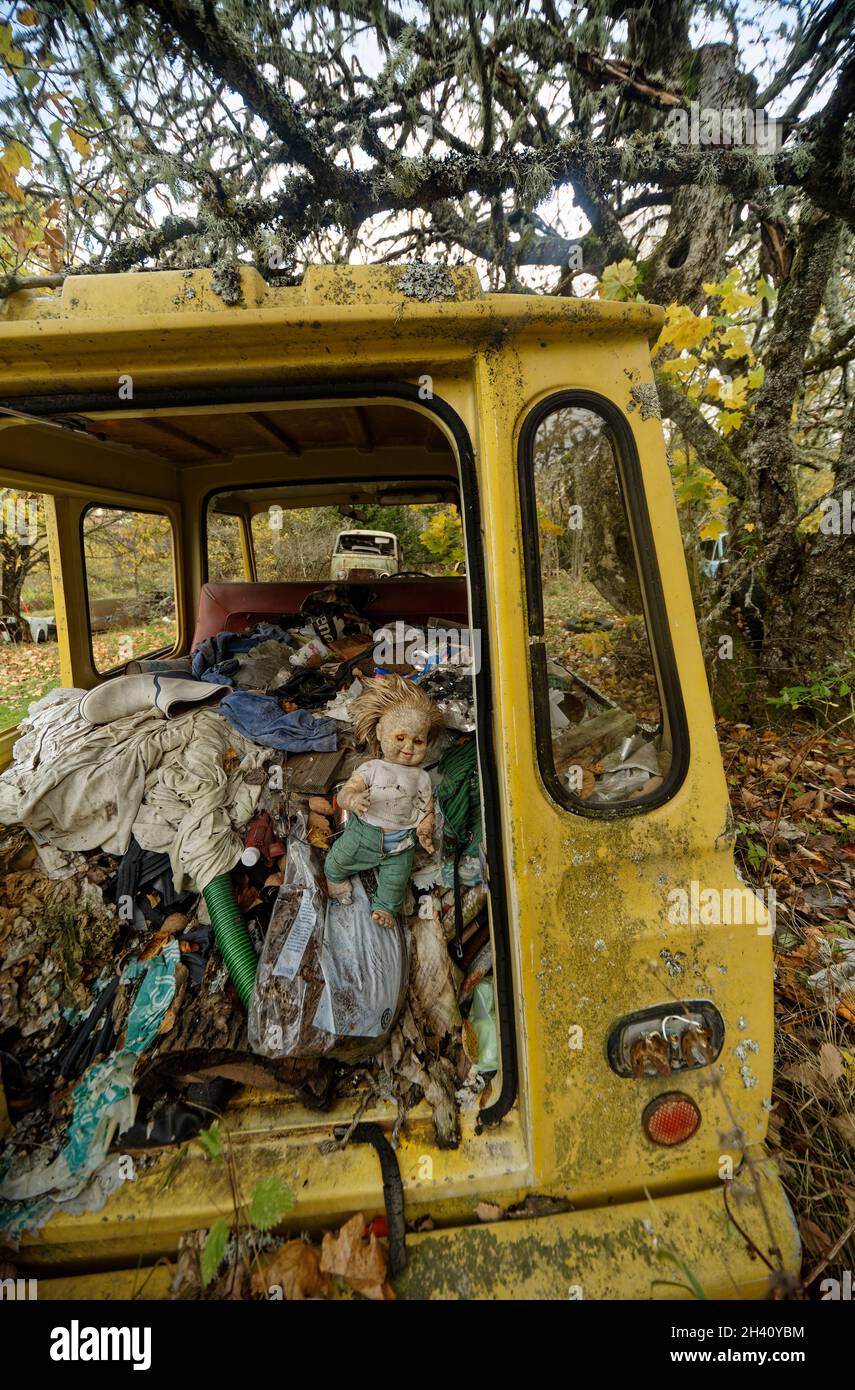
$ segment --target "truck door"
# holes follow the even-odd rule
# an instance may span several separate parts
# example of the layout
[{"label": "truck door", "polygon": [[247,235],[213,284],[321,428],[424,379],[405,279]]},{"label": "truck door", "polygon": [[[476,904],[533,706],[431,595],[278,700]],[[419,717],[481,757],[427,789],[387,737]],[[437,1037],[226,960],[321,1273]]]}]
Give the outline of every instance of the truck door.
[{"label": "truck door", "polygon": [[[696,921],[674,909],[707,889],[720,900],[739,890],[733,867],[728,805],[660,427],[652,412],[625,410],[619,381],[648,373],[645,348],[621,357],[613,350],[562,357],[591,387],[534,393],[512,423],[501,416],[501,373],[485,372],[482,455],[484,525],[491,576],[499,736],[520,1048],[520,1091],[536,1173],[581,1201],[597,1202],[718,1180],[723,1153],[736,1163],[743,1145],[762,1136],[771,1085],[771,955],[768,920],[760,906],[751,922]],[[525,352],[513,384],[527,381]],[[561,370],[562,354],[555,349],[549,371]],[[529,379],[546,376],[543,355]]]}]

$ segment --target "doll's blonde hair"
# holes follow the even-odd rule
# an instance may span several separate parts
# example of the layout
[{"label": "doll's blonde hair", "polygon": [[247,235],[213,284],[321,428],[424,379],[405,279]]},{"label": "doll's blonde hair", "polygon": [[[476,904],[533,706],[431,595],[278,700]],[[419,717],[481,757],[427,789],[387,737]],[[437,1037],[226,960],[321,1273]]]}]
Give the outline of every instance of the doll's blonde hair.
[{"label": "doll's blonde hair", "polygon": [[367,743],[374,757],[381,752],[377,731],[378,724],[385,715],[398,711],[408,711],[422,716],[426,722],[428,735],[443,724],[442,712],[426,693],[411,681],[395,674],[380,678],[374,678],[363,693],[356,698],[353,705],[353,718],[354,730],[359,741]]}]

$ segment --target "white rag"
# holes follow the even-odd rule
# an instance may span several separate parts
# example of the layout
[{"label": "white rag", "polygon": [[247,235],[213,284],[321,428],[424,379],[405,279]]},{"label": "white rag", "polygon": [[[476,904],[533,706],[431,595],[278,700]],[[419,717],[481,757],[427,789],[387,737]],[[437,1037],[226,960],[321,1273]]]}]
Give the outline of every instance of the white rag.
[{"label": "white rag", "polygon": [[[142,847],[169,852],[176,888],[202,888],[238,862],[244,845],[236,830],[252,817],[261,787],[245,783],[245,772],[263,765],[271,752],[243,738],[212,709],[202,708],[169,720],[156,707],[95,727],[78,713],[81,690],[60,689],[32,705],[13,750],[13,764],[0,775],[0,824],[20,823],[62,851],[83,851],[101,847],[110,854],[124,855],[133,833]],[[235,771],[227,775],[222,764],[229,748],[241,759]]]}]

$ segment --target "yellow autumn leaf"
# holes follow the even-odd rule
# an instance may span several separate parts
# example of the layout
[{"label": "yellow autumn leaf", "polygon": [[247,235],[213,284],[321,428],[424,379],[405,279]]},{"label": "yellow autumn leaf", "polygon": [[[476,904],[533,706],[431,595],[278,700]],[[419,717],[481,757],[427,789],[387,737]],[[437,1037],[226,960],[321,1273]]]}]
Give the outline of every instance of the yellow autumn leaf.
[{"label": "yellow autumn leaf", "polygon": [[709,499],[709,505],[712,510],[717,511],[722,510],[735,503],[737,499],[725,491],[720,491],[713,494]]},{"label": "yellow autumn leaf", "polygon": [[0,159],[0,192],[17,202],[24,202],[24,192],[18,185],[14,176],[9,170],[4,162]]},{"label": "yellow autumn leaf", "polygon": [[726,314],[731,315],[742,309],[756,306],[760,301],[760,293],[752,294],[738,288],[741,275],[738,267],[733,267],[725,279],[719,283],[704,282],[703,287],[704,291],[709,297],[721,299],[720,308]]},{"label": "yellow autumn leaf", "polygon": [[599,297],[614,300],[625,300],[631,297],[636,290],[639,274],[638,270],[631,260],[625,258],[619,262],[611,263],[604,268],[598,287]]},{"label": "yellow autumn leaf", "polygon": [[839,1050],[847,1071],[851,1073],[855,1079],[855,1054],[844,1048],[840,1048]]},{"label": "yellow autumn leaf", "polygon": [[763,385],[765,378],[765,366],[761,363],[752,369],[748,376],[748,385],[749,389],[756,389]]},{"label": "yellow autumn leaf", "polygon": [[25,7],[18,12],[16,19],[19,24],[25,27],[32,27],[38,23],[38,19],[37,15],[33,9],[29,7]]},{"label": "yellow autumn leaf", "polygon": [[768,302],[774,301],[776,294],[775,289],[765,277],[758,277],[755,283],[755,287],[758,299],[764,299]]},{"label": "yellow autumn leaf", "polygon": [[703,285],[704,292],[711,297],[720,297],[733,290],[739,281],[740,273],[738,266],[733,266],[724,280],[717,282],[704,282]]},{"label": "yellow autumn leaf", "polygon": [[12,36],[11,26],[3,22],[0,26],[0,54],[6,54],[9,50],[11,46]]},{"label": "yellow autumn leaf", "polygon": [[5,170],[13,177],[17,174],[21,167],[21,161],[18,153],[14,146],[10,145],[5,147],[0,158],[0,163]]},{"label": "yellow autumn leaf", "polygon": [[700,399],[702,387],[698,384],[688,386],[687,390],[687,394],[690,399]]},{"label": "yellow autumn leaf", "polygon": [[87,138],[75,130],[73,127],[67,126],[66,132],[74,148],[84,159],[88,159],[91,154],[91,146]]},{"label": "yellow autumn leaf", "polygon": [[674,303],[668,306],[666,322],[656,343],[656,352],[670,345],[679,350],[693,348],[699,346],[712,330],[713,325],[711,319],[698,316],[687,306]]},{"label": "yellow autumn leaf", "polygon": [[666,360],[662,365],[662,370],[671,374],[681,377],[687,377],[701,365],[699,359],[692,354],[681,356]]},{"label": "yellow autumn leaf", "polygon": [[33,161],[29,150],[21,142],[13,140],[9,145],[5,147],[2,156],[2,162],[11,174],[16,175],[22,167],[29,170]]},{"label": "yellow autumn leaf", "polygon": [[726,435],[739,429],[743,421],[743,414],[739,411],[722,411],[719,420],[719,424],[722,434]]},{"label": "yellow autumn leaf", "polygon": [[721,306],[725,313],[732,314],[743,308],[755,307],[759,302],[759,297],[739,290],[734,290],[722,297]]},{"label": "yellow autumn leaf", "polygon": [[728,528],[726,522],[720,518],[713,518],[704,524],[699,531],[699,535],[702,540],[710,540],[714,541],[726,533]]},{"label": "yellow autumn leaf", "polygon": [[745,357],[752,365],[755,360],[755,355],[749,344],[744,331],[741,327],[734,326],[725,330],[721,335],[721,340],[724,347],[724,355],[729,358]]},{"label": "yellow autumn leaf", "polygon": [[609,648],[611,639],[609,633],[591,632],[592,633],[574,634],[573,645],[589,655],[595,657],[602,656]]},{"label": "yellow autumn leaf", "polygon": [[721,383],[716,377],[711,377],[706,382],[704,388],[704,394],[707,399],[716,400],[720,398],[721,392]]},{"label": "yellow autumn leaf", "polygon": [[737,376],[730,384],[727,390],[722,396],[723,404],[730,409],[738,409],[746,404],[748,381],[747,376]]}]

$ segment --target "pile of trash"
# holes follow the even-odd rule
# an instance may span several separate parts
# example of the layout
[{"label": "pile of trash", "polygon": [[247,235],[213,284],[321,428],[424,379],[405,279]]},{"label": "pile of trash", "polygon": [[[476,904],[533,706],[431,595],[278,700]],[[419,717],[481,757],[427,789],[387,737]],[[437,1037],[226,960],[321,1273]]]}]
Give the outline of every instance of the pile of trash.
[{"label": "pile of trash", "polygon": [[553,764],[556,773],[570,792],[592,805],[610,805],[649,796],[661,786],[670,769],[672,754],[669,736],[664,728],[640,719],[637,714],[621,707],[577,674],[555,660],[549,660],[547,665]]},{"label": "pile of trash", "polygon": [[[243,1083],[272,1087],[320,1109],[345,1096],[363,1108],[375,1096],[397,1106],[394,1140],[412,1107],[424,1097],[433,1113],[438,1145],[458,1143],[460,1110],[486,1104],[498,1060],[485,848],[476,755],[472,666],[466,664],[466,631],[438,657],[429,644],[395,665],[377,661],[379,638],[344,591],[330,585],[307,598],[300,612],[240,633],[220,632],[177,661],[141,661],[91,691],[59,688],[31,706],[0,784],[0,1095],[0,1234],[10,1243],[57,1211],[97,1210],[127,1175],[122,1153],[180,1142],[197,1133]],[[382,685],[409,708],[431,706],[428,746],[395,760],[390,784],[353,725],[368,693]],[[421,823],[371,818],[374,795],[395,798],[397,774],[431,807]],[[355,835],[380,847],[348,878],[331,870]],[[387,913],[388,881],[401,896]]]}]

